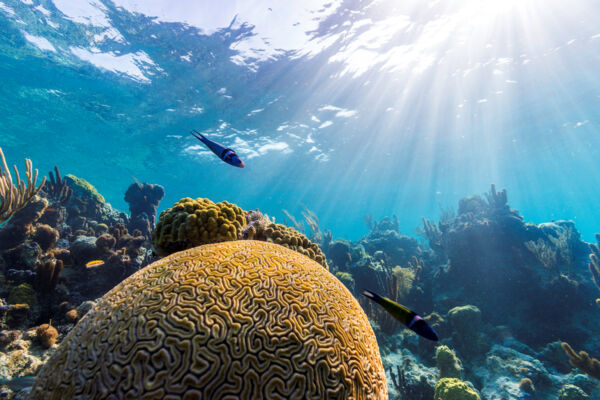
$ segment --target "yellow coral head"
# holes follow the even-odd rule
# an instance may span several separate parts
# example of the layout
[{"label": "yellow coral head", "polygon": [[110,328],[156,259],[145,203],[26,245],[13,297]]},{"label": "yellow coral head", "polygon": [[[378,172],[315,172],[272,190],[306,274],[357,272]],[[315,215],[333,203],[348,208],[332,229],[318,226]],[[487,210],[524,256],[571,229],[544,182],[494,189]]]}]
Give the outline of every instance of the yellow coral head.
[{"label": "yellow coral head", "polygon": [[376,340],[365,314],[347,289],[321,265],[294,251],[275,244],[258,241],[234,241],[201,246],[173,254],[135,273],[108,293],[83,317],[40,371],[30,395],[32,399],[58,398],[64,399],[149,398],[190,399],[276,399],[387,399],[385,376]]}]

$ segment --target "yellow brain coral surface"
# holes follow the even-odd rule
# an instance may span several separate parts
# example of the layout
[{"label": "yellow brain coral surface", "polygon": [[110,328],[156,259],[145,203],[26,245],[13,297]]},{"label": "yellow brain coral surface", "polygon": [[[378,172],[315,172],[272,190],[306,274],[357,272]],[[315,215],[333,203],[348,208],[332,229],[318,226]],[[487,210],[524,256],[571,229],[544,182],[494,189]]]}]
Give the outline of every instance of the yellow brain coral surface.
[{"label": "yellow brain coral surface", "polygon": [[204,244],[236,240],[240,238],[242,228],[245,224],[245,212],[239,207],[226,201],[217,203],[205,198],[183,198],[172,207],[162,212],[152,235],[152,242],[158,254],[164,256],[172,253]]},{"label": "yellow brain coral surface", "polygon": [[385,376],[376,340],[365,314],[347,289],[319,264],[296,252],[275,244],[256,241],[233,241],[201,246],[174,254],[158,261],[132,275],[104,296],[67,336],[51,359],[42,367],[30,395],[34,399],[374,399],[387,399]]}]

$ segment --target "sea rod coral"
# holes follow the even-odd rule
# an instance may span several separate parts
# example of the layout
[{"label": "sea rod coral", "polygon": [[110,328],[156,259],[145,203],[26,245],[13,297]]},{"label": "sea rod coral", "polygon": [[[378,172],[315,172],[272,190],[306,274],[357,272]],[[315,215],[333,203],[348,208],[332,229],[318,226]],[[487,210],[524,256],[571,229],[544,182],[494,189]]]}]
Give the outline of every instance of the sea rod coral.
[{"label": "sea rod coral", "polygon": [[12,176],[5,159],[2,149],[0,147],[0,160],[2,163],[0,171],[0,225],[10,219],[13,214],[23,208],[42,188],[46,181],[45,176],[42,180],[40,186],[36,187],[36,182],[38,174],[38,169],[33,170],[32,163],[30,159],[25,159],[26,170],[25,174],[27,179],[26,183],[21,179],[16,165],[13,166],[15,174],[15,182],[13,182]]}]

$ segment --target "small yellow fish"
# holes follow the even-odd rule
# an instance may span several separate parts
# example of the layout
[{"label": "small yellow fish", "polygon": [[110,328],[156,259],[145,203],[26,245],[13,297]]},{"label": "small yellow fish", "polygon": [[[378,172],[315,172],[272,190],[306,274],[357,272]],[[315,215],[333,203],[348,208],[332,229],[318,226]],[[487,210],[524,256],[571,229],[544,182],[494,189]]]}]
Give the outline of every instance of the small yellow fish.
[{"label": "small yellow fish", "polygon": [[93,260],[86,263],[86,268],[94,268],[99,266],[104,265],[105,262],[102,260]]}]

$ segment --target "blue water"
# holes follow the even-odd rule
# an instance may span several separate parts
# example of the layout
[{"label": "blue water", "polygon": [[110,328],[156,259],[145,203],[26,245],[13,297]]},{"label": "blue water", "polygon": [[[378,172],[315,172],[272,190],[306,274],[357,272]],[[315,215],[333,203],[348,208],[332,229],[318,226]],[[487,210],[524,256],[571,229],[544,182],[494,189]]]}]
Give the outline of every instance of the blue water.
[{"label": "blue water", "polygon": [[[488,191],[490,182],[508,190],[509,203],[533,223],[572,218],[585,239],[591,241],[600,224],[596,201],[600,194],[599,154],[600,84],[600,5],[594,0],[558,1],[312,1],[294,5],[271,1],[230,2],[218,7],[209,2],[129,1],[0,1],[0,143],[10,163],[20,164],[28,156],[43,175],[57,164],[63,174],[71,173],[91,181],[115,208],[127,210],[123,192],[134,179],[165,186],[162,210],[184,196],[232,201],[245,209],[258,209],[283,221],[283,208],[299,217],[302,203],[319,215],[322,229],[331,229],[334,236],[355,239],[368,232],[362,217],[370,212],[376,219],[397,213],[403,231],[412,235],[422,217],[437,219],[442,208],[455,207],[461,196]],[[247,164],[244,170],[233,168],[219,161],[187,133],[193,128],[236,150]]]}]

